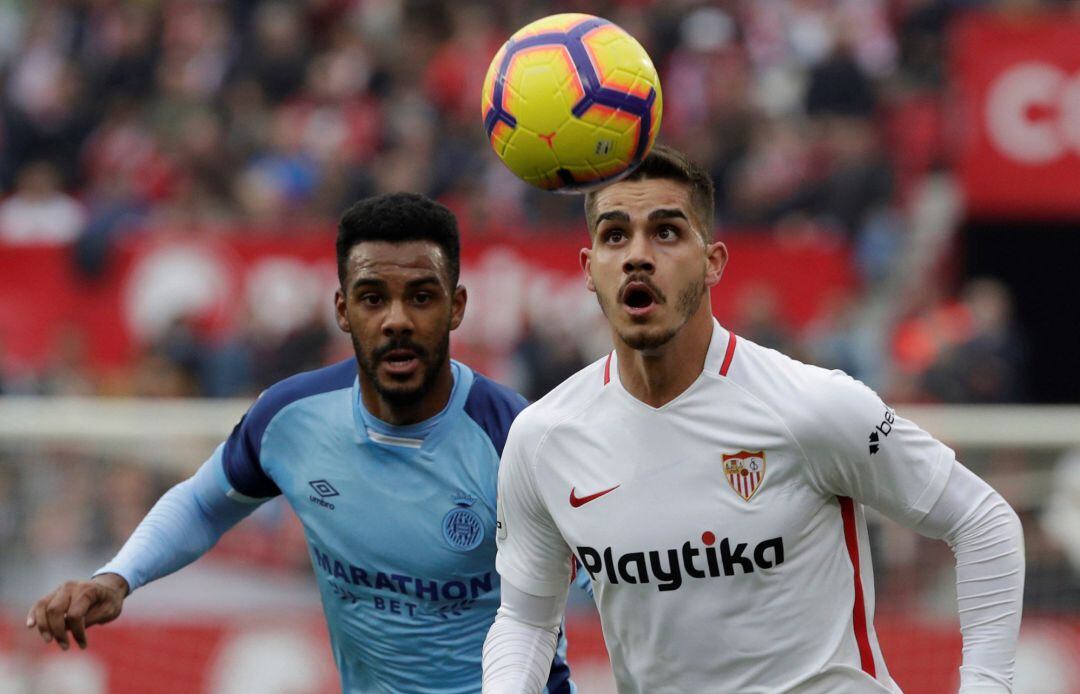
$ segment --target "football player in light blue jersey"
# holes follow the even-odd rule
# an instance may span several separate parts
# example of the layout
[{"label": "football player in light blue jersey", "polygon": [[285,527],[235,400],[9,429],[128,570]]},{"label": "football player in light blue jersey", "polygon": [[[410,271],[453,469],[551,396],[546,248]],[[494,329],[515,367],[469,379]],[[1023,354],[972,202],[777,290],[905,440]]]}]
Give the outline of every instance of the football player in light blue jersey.
[{"label": "football player in light blue jersey", "polygon": [[[351,336],[357,358],[287,379],[266,390],[226,440],[194,476],[165,493],[117,555],[89,581],[70,581],[36,602],[25,623],[67,651],[70,637],[85,649],[87,627],[116,619],[130,591],[187,565],[210,549],[224,532],[266,500],[282,494],[303,523],[334,652],[345,692],[439,693],[480,692],[482,645],[500,602],[495,556],[497,466],[510,424],[527,402],[518,394],[449,359],[449,335],[462,321],[468,296],[459,284],[459,242],[456,220],[448,209],[420,195],[400,193],[362,200],[346,212],[338,225],[337,256],[341,286],[335,297],[338,325]],[[554,694],[573,692],[563,646],[551,665],[547,691]]]}]

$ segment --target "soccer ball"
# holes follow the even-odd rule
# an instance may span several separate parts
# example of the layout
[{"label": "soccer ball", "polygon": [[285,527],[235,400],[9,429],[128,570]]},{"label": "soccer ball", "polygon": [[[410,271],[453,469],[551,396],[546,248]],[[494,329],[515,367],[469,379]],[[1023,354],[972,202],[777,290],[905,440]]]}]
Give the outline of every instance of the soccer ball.
[{"label": "soccer ball", "polygon": [[625,176],[646,156],[656,138],[661,119],[662,99],[658,75],[646,51],[633,37],[608,20],[585,14],[557,14],[534,21],[512,35],[496,54],[487,72],[482,93],[483,126],[497,155],[511,171],[526,182],[546,190],[583,191]]}]

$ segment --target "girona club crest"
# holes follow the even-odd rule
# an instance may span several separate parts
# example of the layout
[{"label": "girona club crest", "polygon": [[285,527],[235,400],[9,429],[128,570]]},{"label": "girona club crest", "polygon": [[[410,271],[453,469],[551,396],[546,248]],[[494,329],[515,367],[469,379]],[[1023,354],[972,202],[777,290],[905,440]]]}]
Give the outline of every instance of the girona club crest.
[{"label": "girona club crest", "polygon": [[734,454],[723,454],[724,474],[733,490],[748,502],[754,495],[760,486],[765,473],[765,451],[759,451],[755,452],[741,451]]}]

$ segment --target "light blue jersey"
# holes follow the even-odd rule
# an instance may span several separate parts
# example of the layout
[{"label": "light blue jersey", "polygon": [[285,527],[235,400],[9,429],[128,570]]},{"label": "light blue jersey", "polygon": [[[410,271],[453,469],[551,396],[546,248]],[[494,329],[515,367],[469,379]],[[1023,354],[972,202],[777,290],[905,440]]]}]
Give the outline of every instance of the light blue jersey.
[{"label": "light blue jersey", "polygon": [[[362,405],[355,361],[351,359],[320,370],[291,377],[265,391],[216,454],[221,479],[234,499],[259,500],[283,494],[302,522],[322,598],[334,655],[346,692],[476,693],[480,690],[482,645],[499,604],[499,577],[495,570],[496,487],[498,462],[512,420],[527,403],[521,396],[453,361],[454,387],[448,406],[433,419],[412,427],[392,427],[373,418]],[[551,694],[572,692],[562,638],[547,687]]]}]

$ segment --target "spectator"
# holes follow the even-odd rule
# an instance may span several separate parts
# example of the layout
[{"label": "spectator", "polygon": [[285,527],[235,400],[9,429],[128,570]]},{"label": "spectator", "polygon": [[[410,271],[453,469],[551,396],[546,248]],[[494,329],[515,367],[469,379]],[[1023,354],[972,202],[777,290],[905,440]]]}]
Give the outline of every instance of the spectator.
[{"label": "spectator", "polygon": [[829,369],[839,369],[869,384],[876,380],[868,362],[872,360],[858,333],[858,296],[853,292],[843,292],[830,297],[825,303],[820,313],[808,328],[803,342],[811,363]]},{"label": "spectator", "polygon": [[527,399],[534,401],[542,397],[555,387],[584,367],[587,363],[577,343],[568,335],[552,335],[550,330],[546,331],[533,321],[526,321],[525,330],[514,351],[514,359],[522,374],[520,390]]},{"label": "spectator", "polygon": [[78,236],[86,220],[86,212],[81,204],[61,190],[59,175],[55,167],[44,160],[28,163],[19,173],[15,194],[0,204],[0,239],[8,243],[38,243],[59,244],[71,242]]},{"label": "spectator", "polygon": [[924,376],[924,388],[933,398],[948,402],[990,403],[1015,402],[1023,399],[1024,345],[1012,314],[1012,299],[1007,289],[997,281],[985,279],[971,281],[964,289],[962,301],[967,327],[960,342],[945,350]]},{"label": "spectator", "polygon": [[259,84],[270,103],[279,104],[295,94],[304,83],[308,54],[308,40],[299,5],[285,2],[276,1],[260,3],[255,11],[253,31],[246,39],[238,74],[243,77],[252,77]]},{"label": "spectator", "polygon": [[160,20],[151,5],[135,3],[121,3],[103,11],[90,40],[94,57],[93,92],[106,102],[116,98],[145,98],[151,96],[159,57]]},{"label": "spectator", "polygon": [[733,329],[740,335],[762,346],[772,348],[794,356],[799,354],[786,322],[780,314],[777,294],[774,289],[765,284],[755,284],[745,289],[736,299],[736,314],[732,322]]},{"label": "spectator", "polygon": [[827,59],[809,71],[805,109],[810,116],[832,115],[860,117],[865,118],[873,114],[875,103],[874,88],[853,54],[853,47],[845,40],[839,40]]},{"label": "spectator", "polygon": [[36,378],[35,391],[43,395],[58,396],[80,396],[93,395],[96,390],[92,369],[87,358],[87,346],[85,336],[73,325],[62,326],[55,336],[52,352],[46,366]]}]

